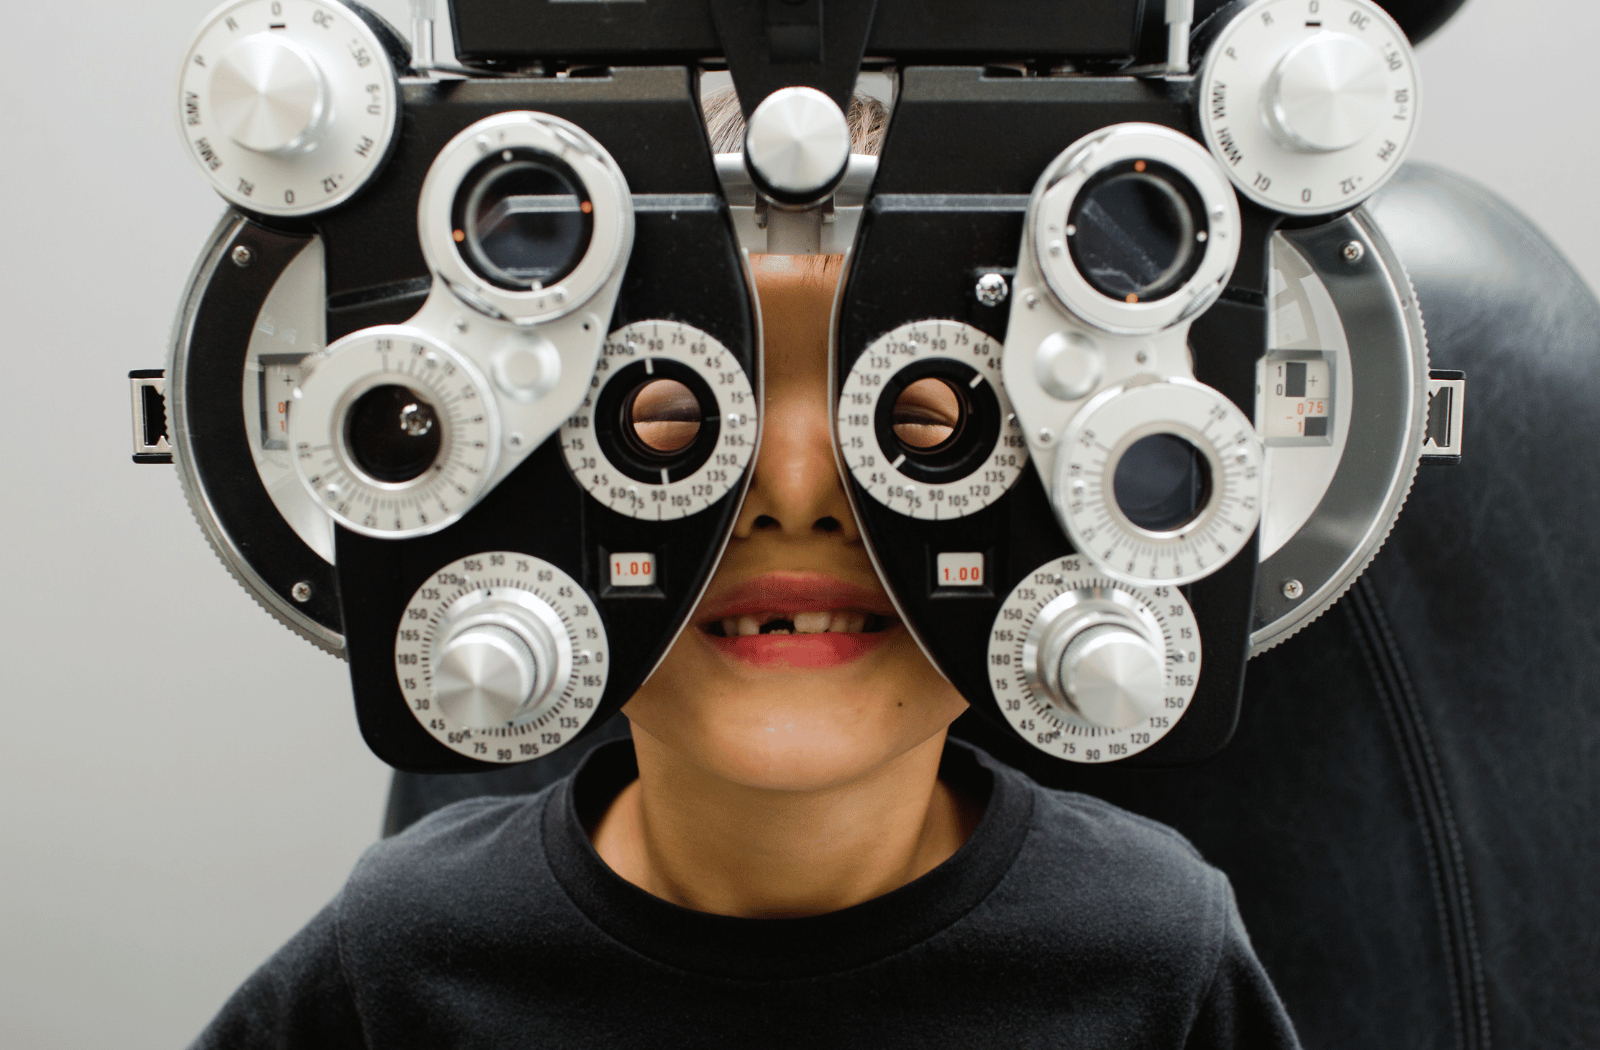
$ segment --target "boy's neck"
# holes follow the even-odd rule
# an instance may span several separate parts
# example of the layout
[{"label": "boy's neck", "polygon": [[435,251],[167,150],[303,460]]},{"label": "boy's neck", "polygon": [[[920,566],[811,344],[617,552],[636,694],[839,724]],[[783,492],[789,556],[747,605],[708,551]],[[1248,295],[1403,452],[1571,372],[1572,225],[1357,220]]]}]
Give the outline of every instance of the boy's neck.
[{"label": "boy's neck", "polygon": [[742,917],[793,917],[834,911],[872,899],[914,880],[946,860],[970,835],[983,809],[955,793],[937,777],[945,739],[943,732],[855,781],[814,791],[782,791],[752,788],[713,775],[674,754],[637,726],[632,729],[640,777],[622,790],[590,832],[597,853],[616,874],[653,895],[693,910]]}]

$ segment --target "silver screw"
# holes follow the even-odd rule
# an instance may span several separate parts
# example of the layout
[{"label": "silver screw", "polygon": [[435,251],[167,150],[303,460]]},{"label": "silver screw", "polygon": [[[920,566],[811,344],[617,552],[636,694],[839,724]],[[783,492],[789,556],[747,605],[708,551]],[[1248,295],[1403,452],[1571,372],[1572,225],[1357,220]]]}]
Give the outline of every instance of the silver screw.
[{"label": "silver screw", "polygon": [[745,419],[743,415],[739,413],[730,413],[728,416],[728,424],[732,427],[739,427],[745,424]]},{"label": "silver screw", "polygon": [[453,322],[453,328],[459,333],[463,333],[467,331],[468,327],[468,322],[463,317],[456,317]]},{"label": "silver screw", "polygon": [[1029,309],[1033,309],[1037,307],[1039,300],[1038,296],[1034,293],[1028,292],[1024,297],[1025,306]]},{"label": "silver screw", "polygon": [[313,591],[311,585],[305,581],[295,583],[291,589],[291,596],[296,602],[303,603],[307,602],[312,595]]},{"label": "silver screw", "polygon": [[1360,241],[1353,240],[1348,242],[1343,246],[1341,254],[1346,261],[1353,264],[1363,260],[1366,251],[1364,246]]},{"label": "silver screw", "polygon": [[1054,436],[1053,431],[1049,428],[1040,428],[1038,435],[1038,439],[1040,443],[1047,445],[1054,441]]},{"label": "silver screw", "polygon": [[246,268],[250,266],[253,261],[253,252],[247,246],[241,245],[236,245],[231,254],[231,258],[234,264],[241,268]]},{"label": "silver screw", "polygon": [[1149,354],[1145,351],[1141,350],[1136,353],[1136,362],[1142,365],[1147,364],[1149,360]]},{"label": "silver screw", "polygon": [[524,439],[522,435],[514,432],[509,435],[507,441],[508,445],[513,449],[519,449],[523,446]]},{"label": "silver screw", "polygon": [[1304,590],[1303,584],[1298,579],[1290,579],[1285,581],[1282,588],[1282,592],[1287,599],[1296,600],[1303,596]]},{"label": "silver screw", "polygon": [[334,484],[330,484],[324,489],[324,493],[327,499],[331,500],[338,497],[340,490],[338,485]]}]

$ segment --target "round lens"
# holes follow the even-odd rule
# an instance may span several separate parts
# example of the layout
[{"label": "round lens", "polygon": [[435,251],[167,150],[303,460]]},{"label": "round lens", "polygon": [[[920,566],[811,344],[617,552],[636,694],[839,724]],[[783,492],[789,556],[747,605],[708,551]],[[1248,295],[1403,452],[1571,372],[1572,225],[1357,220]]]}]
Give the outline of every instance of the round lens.
[{"label": "round lens", "polygon": [[1170,434],[1154,434],[1136,441],[1124,452],[1115,470],[1113,490],[1118,507],[1134,526],[1153,532],[1168,532],[1181,528],[1195,518],[1209,495],[1210,478],[1207,460],[1189,441]]},{"label": "round lens", "polygon": [[660,455],[670,455],[681,451],[693,443],[700,431],[703,409],[698,399],[686,384],[670,379],[657,379],[643,385],[634,395],[626,411],[626,421],[639,445],[650,452]]},{"label": "round lens", "polygon": [[456,203],[454,237],[474,271],[497,286],[512,290],[537,290],[562,280],[576,269],[590,244],[593,226],[593,206],[574,171],[557,159],[530,149],[506,150],[480,163],[464,181]]},{"label": "round lens", "polygon": [[398,385],[382,385],[367,391],[356,400],[347,417],[345,433],[346,445],[357,467],[374,480],[391,483],[403,483],[419,477],[433,465],[442,447],[442,431],[434,407],[408,388]]},{"label": "round lens", "polygon": [[933,376],[911,382],[900,394],[893,405],[892,428],[895,435],[903,444],[913,450],[928,451],[948,444],[959,432],[963,417],[963,400],[945,380]]},{"label": "round lens", "polygon": [[1197,268],[1204,232],[1197,228],[1195,208],[1169,177],[1145,161],[1136,161],[1130,170],[1113,170],[1105,177],[1091,182],[1074,203],[1068,232],[1074,260],[1086,281],[1104,295],[1130,303],[1156,299],[1175,290]]}]

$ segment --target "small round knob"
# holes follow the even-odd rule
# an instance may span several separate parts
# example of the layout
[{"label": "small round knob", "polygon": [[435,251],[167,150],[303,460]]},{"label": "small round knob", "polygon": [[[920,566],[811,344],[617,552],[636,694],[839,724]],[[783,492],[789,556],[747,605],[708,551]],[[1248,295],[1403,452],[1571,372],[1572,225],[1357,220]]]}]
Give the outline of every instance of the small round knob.
[{"label": "small round knob", "polygon": [[1300,152],[1321,153],[1346,149],[1364,140],[1381,117],[1387,92],[1382,60],[1373,49],[1346,35],[1322,32],[1291,49],[1278,64],[1266,86],[1263,100],[1267,127],[1284,147]]},{"label": "small round knob", "polygon": [[211,78],[210,98],[221,126],[237,145],[259,152],[271,154],[291,153],[308,147],[326,117],[326,83],[313,57],[302,47],[287,37],[255,34],[235,42],[223,53]]},{"label": "small round knob", "polygon": [[[492,726],[510,721],[529,703],[536,700],[541,684],[549,683],[552,654],[535,652],[549,647],[547,639],[533,640],[516,631],[500,625],[478,623],[461,630],[443,644],[435,665],[435,689],[439,705],[448,717],[465,726]],[[539,656],[544,656],[543,668]]]},{"label": "small round knob", "polygon": [[1052,397],[1062,401],[1074,400],[1086,396],[1098,387],[1104,375],[1104,357],[1091,338],[1077,331],[1064,331],[1051,334],[1038,347],[1035,358],[1035,375],[1043,389]]},{"label": "small round knob", "polygon": [[812,88],[790,87],[775,91],[758,105],[749,117],[744,154],[746,167],[760,192],[778,203],[799,206],[813,204],[829,196],[845,175],[851,151],[850,133],[845,115],[830,97]]},{"label": "small round knob", "polygon": [[1087,628],[1072,639],[1061,656],[1058,679],[1068,702],[1085,720],[1113,730],[1131,727],[1159,712],[1165,683],[1162,655],[1143,634],[1123,626],[1104,624]]}]

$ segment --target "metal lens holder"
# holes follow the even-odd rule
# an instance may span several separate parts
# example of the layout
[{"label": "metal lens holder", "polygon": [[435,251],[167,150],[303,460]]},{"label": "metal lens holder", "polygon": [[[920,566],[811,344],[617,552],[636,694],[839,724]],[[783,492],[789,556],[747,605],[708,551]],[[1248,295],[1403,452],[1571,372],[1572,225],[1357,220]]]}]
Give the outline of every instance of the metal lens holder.
[{"label": "metal lens holder", "polygon": [[[1059,521],[1077,549],[1103,572],[1130,583],[1184,584],[1208,576],[1241,552],[1254,533],[1261,508],[1261,444],[1248,417],[1226,396],[1195,379],[1188,343],[1189,322],[1217,300],[1239,260],[1242,226],[1240,211],[1226,176],[1203,145],[1175,130],[1154,124],[1126,123],[1099,130],[1066,148],[1038,179],[1030,207],[1005,353],[1006,384]],[[1123,454],[1141,438],[1165,434],[1191,445],[1207,484],[1191,520],[1159,532],[1132,522],[1117,500],[1115,480]],[[1171,247],[1174,259],[1157,261],[1150,295],[1110,295],[1104,277],[1084,270],[1096,261],[1078,247],[1094,223],[1098,235],[1136,261],[1148,263],[1148,248]],[[1118,215],[1099,209],[1094,194],[1118,180],[1134,183],[1134,208],[1146,208],[1151,195],[1170,212],[1179,237],[1162,246],[1141,243],[1139,236],[1165,232],[1140,227],[1143,214]]]},{"label": "metal lens holder", "polygon": [[[443,149],[423,184],[418,211],[418,227],[427,264],[463,302],[486,314],[528,327],[559,319],[590,301],[618,275],[633,241],[633,212],[626,181],[604,148],[574,123],[546,114],[514,111],[487,118],[462,131]],[[493,175],[485,166],[526,164],[540,159],[575,176],[590,229],[580,261],[549,285],[533,282],[526,288],[507,287],[511,282],[488,274],[471,223],[462,221],[463,191]]]},{"label": "metal lens holder", "polygon": [[[432,294],[406,326],[355,331],[312,361],[290,417],[291,442],[302,480],[317,501],[343,526],[366,535],[396,539],[431,533],[454,523],[560,425],[587,392],[633,235],[632,204],[623,176],[603,147],[570,122],[522,110],[488,117],[462,130],[440,151],[424,181],[417,215],[423,254],[436,278]],[[494,177],[493,164],[526,165],[541,157],[554,169],[575,176],[588,236],[577,259],[554,284],[507,289],[485,272],[472,221],[464,221],[460,201]],[[381,482],[360,469],[351,451],[349,413],[362,393],[391,382],[425,393],[448,437],[431,469],[401,484]],[[548,198],[522,197],[523,207],[549,207]]]},{"label": "metal lens holder", "polygon": [[[1130,123],[1103,129],[1069,146],[1041,178],[1026,231],[1035,261],[1050,290],[1073,316],[1102,331],[1123,335],[1145,335],[1163,330],[1209,306],[1230,277],[1238,256],[1240,220],[1236,199],[1225,175],[1203,145],[1177,131],[1154,124]],[[1116,298],[1095,285],[1083,271],[1083,257],[1077,245],[1086,231],[1082,231],[1084,199],[1111,179],[1136,179],[1161,189],[1169,206],[1179,213],[1186,243],[1177,245],[1182,281],[1167,280],[1157,296]]]}]

